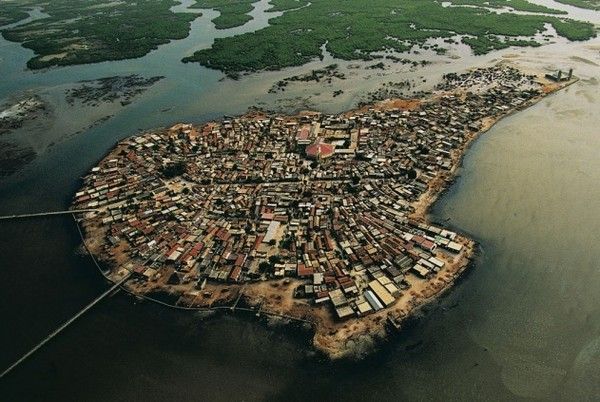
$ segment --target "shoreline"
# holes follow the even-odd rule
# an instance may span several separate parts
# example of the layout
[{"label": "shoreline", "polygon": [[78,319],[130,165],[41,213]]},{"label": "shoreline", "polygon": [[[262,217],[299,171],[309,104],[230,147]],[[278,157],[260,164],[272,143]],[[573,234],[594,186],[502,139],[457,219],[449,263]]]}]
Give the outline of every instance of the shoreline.
[{"label": "shoreline", "polygon": [[[281,296],[282,292],[290,297],[290,291],[299,281],[291,278],[275,281],[241,284],[214,285],[215,289],[225,287],[228,293],[221,299],[214,300],[218,305],[213,306],[213,302],[207,307],[187,307],[167,303],[130,288],[125,290],[137,297],[178,309],[192,311],[232,311],[232,307],[218,304],[241,300],[250,307],[247,311],[257,311],[269,315],[273,315],[302,322],[310,322],[314,329],[313,346],[330,358],[335,359],[363,353],[372,349],[375,343],[388,337],[387,325],[391,323],[396,330],[401,330],[404,323],[447,293],[473,264],[478,248],[476,241],[459,232],[458,241],[466,247],[444,271],[444,277],[440,274],[437,280],[413,294],[411,290],[400,309],[397,303],[384,310],[356,320],[360,322],[369,317],[369,322],[377,324],[374,333],[368,324],[350,331],[346,325],[347,321],[337,322],[329,309],[296,303],[293,298],[286,315],[286,308],[282,312],[262,310],[265,298],[268,294]],[[408,217],[422,223],[431,223],[429,212],[432,206],[450,187],[457,177],[456,173],[462,164],[464,156],[474,141],[489,130],[500,120],[522,110],[532,106],[547,96],[576,82],[576,79],[565,83],[550,84],[546,81],[542,93],[525,104],[514,108],[496,118],[484,119],[482,128],[466,137],[467,139],[452,155],[452,168],[449,172],[437,177],[429,184],[429,188],[411,206],[414,210]],[[85,229],[85,235],[80,231],[83,243],[91,256],[95,255],[84,240],[92,235]],[[97,267],[107,280],[114,281],[109,274],[105,274],[96,262]],[[389,100],[371,106],[381,105],[395,101]],[[348,335],[339,337],[339,331]],[[354,111],[343,112],[346,116]],[[299,317],[290,313],[299,312]],[[114,153],[113,149],[105,159]],[[234,305],[233,309],[243,310]],[[105,260],[101,254],[99,260]]]},{"label": "shoreline", "polygon": [[[516,107],[506,114],[495,120],[488,122],[484,129],[473,134],[463,148],[458,161],[455,167],[448,178],[441,181],[448,184],[440,186],[439,191],[430,191],[434,193],[427,202],[419,200],[417,207],[423,210],[419,213],[414,213],[415,217],[419,219],[423,219],[428,222],[433,223],[429,218],[429,214],[432,207],[441,196],[443,196],[460,176],[454,173],[463,167],[463,161],[467,153],[475,141],[479,139],[494,127],[499,122],[515,114],[534,106],[542,100],[552,95],[561,90],[565,89],[579,81],[579,78],[575,77],[570,81],[566,82],[561,86],[557,86],[550,91],[539,97],[533,100],[527,105]],[[425,197],[430,194],[424,194]],[[422,201],[424,205],[420,205]],[[447,226],[445,222],[443,226]],[[468,235],[463,233],[464,236]]]}]

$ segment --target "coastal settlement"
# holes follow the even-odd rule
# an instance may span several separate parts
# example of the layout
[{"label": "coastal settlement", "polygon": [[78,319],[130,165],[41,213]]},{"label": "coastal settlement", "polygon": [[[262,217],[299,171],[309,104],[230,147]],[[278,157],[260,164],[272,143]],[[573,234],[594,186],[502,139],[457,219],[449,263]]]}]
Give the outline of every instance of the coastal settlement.
[{"label": "coastal settlement", "polygon": [[427,222],[426,210],[451,180],[470,141],[506,114],[526,106],[566,83],[555,83],[508,66],[500,65],[459,74],[446,74],[431,98],[419,100],[390,100],[334,116],[310,111],[293,117],[256,113],[197,126],[183,124],[125,139],[85,177],[82,189],[75,195],[74,208],[97,209],[81,217],[89,250],[110,268],[109,277],[115,281],[132,271],[135,277],[126,284],[134,294],[160,297],[172,304],[193,307],[227,306],[242,299],[246,305],[315,322],[315,346],[332,357],[346,356],[359,340],[382,336],[387,325],[396,328],[417,309],[450,287],[467,266],[474,251],[473,241],[453,231]]}]

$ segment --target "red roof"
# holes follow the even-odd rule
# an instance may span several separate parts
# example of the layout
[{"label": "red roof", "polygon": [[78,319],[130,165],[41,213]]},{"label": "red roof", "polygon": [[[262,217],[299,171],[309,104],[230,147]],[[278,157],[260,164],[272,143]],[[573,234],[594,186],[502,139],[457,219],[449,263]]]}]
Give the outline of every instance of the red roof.
[{"label": "red roof", "polygon": [[227,229],[221,228],[215,233],[215,237],[222,241],[227,241],[231,236],[231,235]]},{"label": "red roof", "polygon": [[257,249],[262,242],[264,235],[258,235],[254,244],[254,249]]},{"label": "red roof", "polygon": [[299,140],[307,140],[310,134],[310,126],[304,126],[297,132],[296,139]]},{"label": "red roof", "polygon": [[245,254],[240,254],[237,258],[234,265],[237,266],[242,266],[244,261],[246,257]]},{"label": "red roof", "polygon": [[431,250],[435,247],[435,244],[432,242],[428,240],[424,239],[420,245],[426,249]]},{"label": "red roof", "polygon": [[239,266],[235,266],[230,273],[229,278],[230,280],[235,281],[237,282],[239,279],[241,275],[241,267]]},{"label": "red roof", "polygon": [[335,145],[323,143],[315,143],[317,144],[312,144],[306,147],[306,152],[307,156],[312,157],[325,157],[330,156],[334,153]]},{"label": "red roof", "polygon": [[261,217],[262,220],[273,220],[274,216],[274,214],[272,213],[266,213],[266,212],[262,214]]},{"label": "red roof", "polygon": [[273,218],[273,220],[281,222],[287,222],[288,220],[288,216],[286,215],[275,215]]},{"label": "red roof", "polygon": [[312,267],[306,267],[305,264],[301,263],[299,263],[297,267],[297,273],[298,277],[306,277],[312,275],[314,271]]}]

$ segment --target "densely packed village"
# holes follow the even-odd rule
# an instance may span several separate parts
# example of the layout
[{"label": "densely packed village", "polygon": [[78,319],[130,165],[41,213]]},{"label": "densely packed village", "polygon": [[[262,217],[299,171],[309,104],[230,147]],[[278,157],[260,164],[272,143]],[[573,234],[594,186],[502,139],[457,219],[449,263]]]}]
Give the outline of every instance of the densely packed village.
[{"label": "densely packed village", "polygon": [[134,271],[133,289],[141,292],[171,291],[188,298],[187,304],[202,306],[214,303],[214,290],[228,285],[294,277],[303,281],[294,287],[294,296],[313,305],[330,305],[337,318],[364,316],[389,307],[417,281],[432,281],[447,264],[456,264],[466,243],[452,231],[425,222],[424,210],[414,212],[426,194],[438,195],[458,165],[466,144],[491,122],[541,96],[543,88],[536,77],[504,65],[445,76],[430,99],[410,102],[392,101],[339,115],[307,113],[292,117],[262,114],[254,114],[196,126],[181,123],[168,129],[124,139],[85,179],[83,187],[75,196],[74,207],[98,209],[81,219],[91,251],[112,267],[113,272]]}]

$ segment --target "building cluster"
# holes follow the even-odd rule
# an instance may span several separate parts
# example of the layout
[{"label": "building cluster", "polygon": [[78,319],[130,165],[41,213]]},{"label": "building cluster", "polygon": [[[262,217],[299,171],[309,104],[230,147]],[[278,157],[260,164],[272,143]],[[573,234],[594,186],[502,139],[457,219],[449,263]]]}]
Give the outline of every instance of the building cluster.
[{"label": "building cluster", "polygon": [[[453,260],[463,247],[454,232],[410,219],[415,201],[432,186],[435,179],[454,168],[465,142],[480,129],[483,119],[501,116],[541,93],[535,81],[508,67],[494,67],[446,77],[437,96],[412,110],[370,108],[341,115],[308,114],[292,117],[253,115],[209,123],[199,127],[181,124],[159,133],[150,133],[126,139],[85,178],[83,189],[74,196],[77,208],[96,208],[99,212],[85,224],[103,229],[106,260],[124,254],[140,280],[173,286],[200,288],[207,282],[237,283],[272,278],[297,277],[304,281],[295,291],[297,297],[310,298],[316,304],[331,303],[338,317],[362,316],[389,307],[410,285],[407,276],[428,280]],[[454,91],[467,85],[470,90]]]}]

